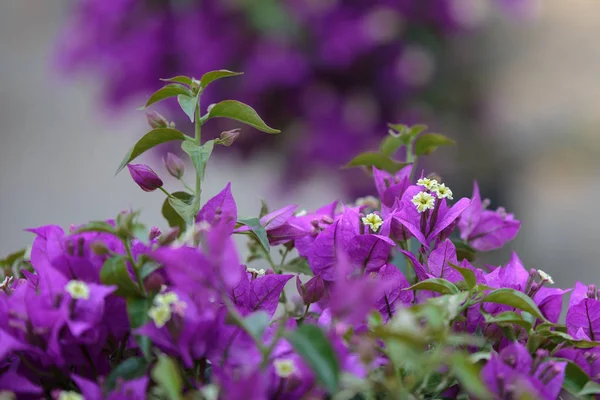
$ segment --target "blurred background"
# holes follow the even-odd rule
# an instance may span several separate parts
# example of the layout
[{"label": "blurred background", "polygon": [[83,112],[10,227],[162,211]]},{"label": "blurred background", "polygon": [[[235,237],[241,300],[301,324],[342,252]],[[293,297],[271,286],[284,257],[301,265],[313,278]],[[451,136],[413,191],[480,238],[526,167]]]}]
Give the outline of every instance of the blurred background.
[{"label": "blurred background", "polygon": [[[596,133],[600,111],[600,47],[595,40],[600,32],[600,4],[595,0],[551,1],[531,0],[252,0],[203,1],[109,0],[66,1],[6,0],[0,3],[0,239],[0,255],[21,248],[33,237],[22,229],[56,222],[62,226],[111,217],[125,208],[142,209],[145,222],[164,226],[159,212],[163,194],[142,192],[125,172],[115,177],[114,171],[129,147],[148,129],[143,113],[135,109],[160,84],[156,79],[184,73],[198,76],[209,69],[222,68],[244,71],[245,76],[217,83],[202,101],[205,105],[228,97],[253,105],[268,123],[284,131],[273,137],[244,127],[239,142],[212,155],[204,191],[205,200],[231,180],[240,215],[257,216],[262,195],[273,209],[293,202],[308,210],[337,198],[348,201],[374,191],[361,172],[338,168],[359,152],[373,147],[386,133],[386,122],[424,123],[458,141],[458,147],[440,149],[426,165],[443,176],[456,195],[470,197],[473,178],[479,181],[483,197],[490,197],[493,208],[504,206],[523,222],[520,233],[507,248],[487,256],[489,262],[505,263],[511,250],[517,250],[526,267],[544,269],[562,287],[579,280],[600,283],[599,249],[600,225],[593,206],[600,189],[596,175],[600,162],[600,135]],[[142,158],[162,176],[168,189],[175,189],[156,152]],[[169,104],[160,110],[182,130],[191,129]],[[208,126],[205,135],[216,135],[229,125]]]}]

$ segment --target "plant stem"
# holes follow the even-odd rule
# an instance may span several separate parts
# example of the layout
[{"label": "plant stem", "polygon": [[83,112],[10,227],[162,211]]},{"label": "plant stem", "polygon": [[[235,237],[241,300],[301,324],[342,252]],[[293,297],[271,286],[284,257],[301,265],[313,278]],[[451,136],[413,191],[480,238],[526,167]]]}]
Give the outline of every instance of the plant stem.
[{"label": "plant stem", "polygon": [[159,187],[159,191],[160,190],[168,197],[172,197],[172,195],[162,187]]},{"label": "plant stem", "polygon": [[[199,92],[198,97],[197,105],[195,113],[195,132],[194,141],[197,146],[201,146],[201,128],[202,124],[201,117],[201,113],[200,94]],[[196,170],[196,181],[194,195],[194,220],[200,209],[201,186],[201,182],[202,178]]]},{"label": "plant stem", "polygon": [[128,238],[122,240],[123,243],[132,266],[139,286],[144,296],[148,295],[147,294],[146,289],[143,283],[143,280],[141,276],[140,269],[135,261],[131,250],[131,246]]}]

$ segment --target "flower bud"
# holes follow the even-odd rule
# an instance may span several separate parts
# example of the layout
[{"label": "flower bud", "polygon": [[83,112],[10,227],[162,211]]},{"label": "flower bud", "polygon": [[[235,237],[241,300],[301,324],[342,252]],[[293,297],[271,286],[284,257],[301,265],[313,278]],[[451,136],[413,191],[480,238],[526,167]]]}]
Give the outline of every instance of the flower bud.
[{"label": "flower bud", "polygon": [[147,291],[152,292],[160,292],[159,291],[164,283],[164,280],[160,273],[158,273],[155,271],[145,278],[144,283],[144,287],[145,287]]},{"label": "flower bud", "polygon": [[321,276],[316,276],[312,278],[304,284],[302,284],[298,276],[296,278],[296,285],[297,289],[305,304],[310,304],[318,302],[325,294],[325,287],[324,282]]},{"label": "flower bud", "polygon": [[220,135],[220,139],[218,141],[219,144],[226,146],[231,146],[240,134],[240,128],[238,128],[231,130],[222,132]]},{"label": "flower bud", "polygon": [[164,246],[168,245],[174,242],[179,237],[180,229],[179,227],[174,227],[172,230],[162,235],[159,239],[159,245]]},{"label": "flower bud", "polygon": [[142,164],[128,164],[127,166],[129,170],[131,176],[136,184],[143,190],[147,192],[153,191],[163,186],[163,182],[153,170],[149,166]]},{"label": "flower bud", "polygon": [[157,238],[161,235],[162,232],[160,230],[157,226],[153,226],[150,231],[149,236],[149,240],[151,241]]},{"label": "flower bud", "polygon": [[161,128],[165,128],[169,126],[169,123],[162,115],[155,111],[151,111],[146,113],[146,115],[147,121],[150,127],[154,129]]},{"label": "flower bud", "polygon": [[184,175],[185,167],[184,163],[182,159],[176,155],[170,152],[168,152],[163,161],[166,168],[170,175],[178,179],[179,179]]}]

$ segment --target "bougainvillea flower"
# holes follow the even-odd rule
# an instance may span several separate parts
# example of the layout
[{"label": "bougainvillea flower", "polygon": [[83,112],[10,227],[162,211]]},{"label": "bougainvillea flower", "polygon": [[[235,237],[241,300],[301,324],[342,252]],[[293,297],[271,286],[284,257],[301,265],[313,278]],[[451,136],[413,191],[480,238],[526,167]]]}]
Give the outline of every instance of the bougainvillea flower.
[{"label": "bougainvillea flower", "polygon": [[143,190],[147,192],[153,191],[163,186],[163,182],[153,170],[149,166],[142,164],[127,164],[127,167],[134,182]]},{"label": "bougainvillea flower", "polygon": [[479,251],[488,251],[500,248],[506,243],[512,240],[518,233],[520,226],[520,222],[514,219],[514,215],[506,213],[506,211],[501,208],[495,211],[486,209],[487,204],[483,203],[480,196],[479,187],[475,181],[470,206],[462,213],[458,224],[461,234],[461,238],[469,243],[470,246]]}]

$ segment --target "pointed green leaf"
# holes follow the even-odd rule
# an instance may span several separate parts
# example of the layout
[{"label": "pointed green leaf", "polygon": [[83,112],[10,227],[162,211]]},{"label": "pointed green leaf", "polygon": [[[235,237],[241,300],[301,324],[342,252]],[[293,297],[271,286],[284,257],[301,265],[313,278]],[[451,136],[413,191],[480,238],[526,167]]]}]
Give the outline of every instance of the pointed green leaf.
[{"label": "pointed green leaf", "polygon": [[216,70],[205,73],[200,80],[200,84],[203,89],[207,87],[210,83],[216,80],[227,77],[232,77],[241,75],[244,73],[235,72],[227,70]]},{"label": "pointed green leaf", "polygon": [[206,116],[207,119],[214,118],[229,118],[244,123],[264,132],[272,134],[280,133],[280,131],[270,127],[264,122],[253,108],[243,103],[232,100],[225,100],[214,105],[210,110]]},{"label": "pointed green leaf", "polygon": [[131,327],[135,329],[142,326],[149,320],[148,311],[152,305],[152,298],[140,297],[127,297],[126,302],[127,311]]},{"label": "pointed green leaf", "polygon": [[543,321],[548,322],[532,299],[523,293],[512,289],[504,288],[493,291],[483,298],[483,302],[507,305],[529,313]]},{"label": "pointed green leaf", "polygon": [[114,256],[105,261],[100,272],[100,279],[103,284],[117,286],[116,294],[123,297],[139,294],[140,292],[138,287],[132,280],[129,274],[125,258],[121,256]]},{"label": "pointed green leaf", "polygon": [[201,180],[204,180],[206,165],[214,147],[214,140],[209,140],[200,146],[188,141],[182,142],[182,150],[186,152],[190,157],[197,173],[201,178]]},{"label": "pointed green leaf", "polygon": [[159,129],[154,129],[145,134],[129,151],[124,158],[116,172],[117,174],[129,163],[149,149],[166,142],[177,140],[183,141],[186,137],[183,133],[175,129],[169,128],[157,128]]},{"label": "pointed green leaf", "polygon": [[567,361],[567,365],[565,369],[565,374],[562,387],[570,393],[574,395],[578,395],[583,390],[586,385],[590,380],[590,377],[576,364],[569,360],[565,359],[555,358],[555,360],[563,361]]},{"label": "pointed green leaf", "polygon": [[380,153],[387,157],[391,157],[400,147],[404,145],[403,140],[399,137],[389,135],[380,143]]},{"label": "pointed green leaf", "polygon": [[351,160],[345,167],[348,168],[361,166],[372,167],[392,173],[398,172],[401,169],[410,164],[396,161],[391,159],[387,156],[383,154],[374,152],[366,152],[361,154],[360,154]]},{"label": "pointed green leaf", "polygon": [[27,253],[27,248],[25,248],[18,251],[12,253],[8,255],[3,259],[0,260],[0,266],[8,266],[8,267],[12,266],[16,262],[23,259],[24,258],[26,253]]},{"label": "pointed green leaf", "polygon": [[418,156],[426,155],[430,154],[434,151],[441,146],[446,146],[456,144],[453,140],[443,135],[434,133],[429,133],[421,136],[416,140],[415,145],[415,154]]},{"label": "pointed green leaf", "polygon": [[449,281],[445,279],[439,278],[432,278],[418,282],[409,288],[403,290],[426,290],[435,292],[443,294],[454,294],[459,293],[459,289],[455,285]]},{"label": "pointed green leaf", "polygon": [[288,272],[307,275],[312,276],[313,273],[308,264],[308,261],[303,257],[298,257],[291,260],[282,267],[282,272]]},{"label": "pointed green leaf", "polygon": [[484,399],[493,398],[480,378],[480,367],[477,365],[471,362],[468,355],[460,353],[455,353],[451,359],[451,368],[453,373],[467,392],[477,398]]},{"label": "pointed green leaf", "polygon": [[159,354],[158,361],[152,370],[151,375],[152,379],[165,391],[168,399],[173,400],[181,400],[182,398],[181,394],[183,383],[182,377],[179,372],[179,369],[175,360],[163,354]]},{"label": "pointed green leaf", "polygon": [[238,219],[237,223],[240,223],[249,227],[254,236],[268,254],[270,251],[270,247],[266,231],[264,227],[260,224],[260,220],[257,218],[248,218],[246,219]]},{"label": "pointed green leaf", "polygon": [[259,218],[261,218],[268,214],[269,212],[268,204],[266,203],[264,199],[261,199],[261,207],[259,215]]},{"label": "pointed green leaf", "polygon": [[197,105],[197,96],[182,95],[178,95],[177,98],[178,103],[190,120],[192,122],[194,122]]},{"label": "pointed green leaf", "polygon": [[522,315],[512,311],[506,311],[494,316],[488,313],[481,309],[480,312],[485,317],[485,322],[491,324],[493,323],[498,324],[515,324],[523,327],[527,330],[531,329],[532,324],[524,319]]},{"label": "pointed green leaf", "polygon": [[450,263],[448,264],[454,269],[460,273],[466,283],[469,290],[474,288],[476,286],[477,282],[475,274],[471,269],[466,268]]},{"label": "pointed green leaf", "polygon": [[579,397],[587,396],[596,395],[600,394],[600,384],[597,383],[593,381],[588,381],[577,395]]},{"label": "pointed green leaf", "polygon": [[334,351],[323,331],[315,325],[303,324],[297,330],[288,332],[285,335],[296,351],[306,362],[314,372],[318,379],[327,389],[330,394],[336,393],[338,386],[340,369],[339,364]]},{"label": "pointed green leaf", "polygon": [[115,388],[117,379],[130,380],[138,378],[145,375],[148,365],[145,359],[140,357],[133,357],[125,360],[111,371],[109,375],[106,378],[104,388],[108,394]]},{"label": "pointed green leaf", "polygon": [[169,204],[172,208],[182,219],[185,223],[186,226],[191,225],[193,221],[194,217],[194,209],[193,205],[188,204],[180,199],[173,197],[169,197],[167,200]]},{"label": "pointed green leaf", "polygon": [[189,77],[181,75],[170,78],[161,78],[160,80],[162,81],[176,83],[180,83],[189,86],[193,85],[192,84],[192,79]]},{"label": "pointed green leaf", "polygon": [[163,87],[152,94],[149,99],[146,103],[141,109],[146,108],[153,104],[163,100],[167,98],[174,97],[181,95],[186,95],[190,96],[192,95],[190,91],[182,85],[174,83],[175,84],[169,84]]},{"label": "pointed green leaf", "polygon": [[93,232],[102,232],[107,233],[116,234],[116,228],[112,226],[112,225],[105,221],[92,221],[77,229],[74,233]]},{"label": "pointed green leaf", "polygon": [[458,261],[463,261],[461,260],[466,259],[471,262],[475,260],[476,256],[476,251],[470,246],[466,243],[462,241],[458,240],[452,240],[452,243],[456,246],[457,256]]},{"label": "pointed green leaf", "polygon": [[[186,227],[186,223],[177,211],[173,207],[169,202],[167,197],[163,203],[161,211],[163,216],[167,221],[170,227],[179,227],[180,232],[184,232]],[[178,199],[191,206],[192,205],[194,196],[189,193],[180,191],[178,192],[171,193],[172,196]]]}]

